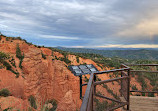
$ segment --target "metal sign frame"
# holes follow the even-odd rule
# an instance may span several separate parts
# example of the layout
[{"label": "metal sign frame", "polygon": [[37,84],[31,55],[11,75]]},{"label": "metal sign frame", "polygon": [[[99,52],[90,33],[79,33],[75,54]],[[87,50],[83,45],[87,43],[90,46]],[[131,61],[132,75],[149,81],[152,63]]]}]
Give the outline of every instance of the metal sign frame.
[{"label": "metal sign frame", "polygon": [[[79,76],[80,80],[80,84],[79,82],[80,86],[80,99],[82,99],[82,87],[88,84],[82,84],[82,75],[90,74],[94,73],[99,72],[97,68],[92,64],[85,64],[83,65],[74,65],[68,66],[71,71],[75,76]],[[95,78],[96,80],[96,77]]]},{"label": "metal sign frame", "polygon": [[87,64],[83,65],[74,65],[68,66],[71,71],[75,76],[79,76],[89,74],[98,72],[98,69],[92,64]]}]

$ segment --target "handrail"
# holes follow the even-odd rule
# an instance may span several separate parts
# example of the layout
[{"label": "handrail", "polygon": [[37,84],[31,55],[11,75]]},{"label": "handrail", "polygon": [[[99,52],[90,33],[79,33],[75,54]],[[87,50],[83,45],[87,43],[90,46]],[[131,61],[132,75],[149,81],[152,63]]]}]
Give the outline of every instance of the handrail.
[{"label": "handrail", "polygon": [[121,71],[129,70],[129,68],[123,68],[121,69],[116,69],[104,71],[102,71],[94,73],[95,75],[100,74],[108,73],[112,72],[116,72]]},{"label": "handrail", "polygon": [[120,65],[126,68],[130,68],[129,69],[131,68],[125,64],[122,64]]},{"label": "handrail", "polygon": [[123,79],[130,78],[127,76],[123,76],[125,77],[120,77],[112,79],[104,80],[102,81],[94,82],[94,85],[97,85],[105,83],[111,82]]},{"label": "handrail", "polygon": [[92,73],[89,80],[85,94],[84,98],[83,99],[82,105],[81,106],[80,111],[90,111],[86,108],[88,108],[89,102],[89,101],[91,94],[93,95],[92,87],[93,89],[92,85],[94,77],[94,74]]},{"label": "handrail", "polygon": [[129,66],[158,66],[158,64],[126,64]]},{"label": "handrail", "polygon": [[158,73],[158,71],[151,71],[139,70],[131,70],[131,72],[139,72],[152,73]]},{"label": "handrail", "polygon": [[[129,69],[129,67],[128,66],[124,66],[125,68],[120,69],[116,69],[105,71],[98,72],[94,73],[92,73],[89,79],[89,81],[87,85],[87,87],[83,100],[80,110],[81,111],[92,111],[93,109],[93,95],[95,96],[102,97],[106,99],[107,99],[117,102],[115,101],[119,102],[121,101],[110,98],[99,95],[96,94],[95,89],[96,85],[109,82],[120,80],[129,78],[128,75],[128,73],[126,76],[112,79],[108,80],[95,82],[96,76],[97,74],[101,74],[113,72],[124,71],[128,71]],[[125,103],[120,103],[122,104],[117,107],[121,107],[125,105],[129,105],[126,103],[129,103],[129,101]],[[116,106],[114,109],[117,108]],[[86,85],[85,83],[84,85]]]},{"label": "handrail", "polygon": [[147,93],[158,93],[158,91],[142,91],[136,90],[132,90],[129,92],[134,92]]},{"label": "handrail", "polygon": [[121,101],[114,99],[106,97],[102,95],[95,94],[95,96],[96,96],[107,99],[113,101],[120,103],[123,103]]}]

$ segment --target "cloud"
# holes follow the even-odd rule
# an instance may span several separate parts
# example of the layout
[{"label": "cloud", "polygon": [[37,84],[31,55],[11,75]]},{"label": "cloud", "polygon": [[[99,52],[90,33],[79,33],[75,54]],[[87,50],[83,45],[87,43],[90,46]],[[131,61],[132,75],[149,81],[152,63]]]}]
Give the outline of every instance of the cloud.
[{"label": "cloud", "polygon": [[122,44],[126,45],[139,44],[158,44],[157,36],[158,22],[158,15],[157,17],[158,9],[158,1],[154,0],[144,0],[140,1],[136,0],[0,0],[0,31],[4,32],[11,35],[16,33],[20,33],[18,35],[24,36],[27,40],[27,35],[31,37],[43,39],[51,39],[54,44],[53,40],[60,39],[61,44],[69,44],[65,42],[66,39],[74,43],[70,44],[70,45],[74,44],[84,46],[103,46],[107,44]]},{"label": "cloud", "polygon": [[126,36],[131,35],[129,36],[139,37],[137,36],[142,37],[147,37],[145,36],[151,37],[155,35],[158,35],[158,17],[153,17],[153,18],[141,20],[139,23],[134,26],[124,30],[118,33],[119,36]]},{"label": "cloud", "polygon": [[80,38],[76,37],[70,37],[62,36],[58,36],[46,35],[42,35],[39,37],[43,38],[56,39],[60,39],[73,40],[78,40]]},{"label": "cloud", "polygon": [[66,47],[77,48],[158,48],[158,45],[157,45],[151,44],[153,45],[149,44],[135,44],[129,45],[117,44],[113,45],[115,44],[108,44],[110,45],[98,46],[68,46]]}]

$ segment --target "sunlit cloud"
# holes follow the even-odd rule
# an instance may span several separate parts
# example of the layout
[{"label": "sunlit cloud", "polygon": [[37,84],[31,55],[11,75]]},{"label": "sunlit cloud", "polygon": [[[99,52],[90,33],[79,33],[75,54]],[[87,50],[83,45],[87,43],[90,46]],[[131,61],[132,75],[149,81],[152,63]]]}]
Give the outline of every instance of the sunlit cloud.
[{"label": "sunlit cloud", "polygon": [[76,37],[72,37],[60,36],[47,35],[42,35],[39,37],[43,38],[56,39],[60,39],[73,40],[78,40],[80,38]]},{"label": "sunlit cloud", "polygon": [[98,46],[67,46],[65,47],[78,48],[158,48],[158,45],[152,44],[138,44],[126,45],[118,44],[112,45],[114,44],[108,44],[110,45]]},{"label": "sunlit cloud", "polygon": [[158,17],[152,17],[154,18],[146,19],[145,19],[141,21],[137,24],[136,23],[133,27],[129,27],[129,28],[122,31],[118,33],[118,36],[124,36],[128,37],[126,36],[139,37],[145,37],[143,38],[147,37],[151,37],[155,35],[158,35]]}]

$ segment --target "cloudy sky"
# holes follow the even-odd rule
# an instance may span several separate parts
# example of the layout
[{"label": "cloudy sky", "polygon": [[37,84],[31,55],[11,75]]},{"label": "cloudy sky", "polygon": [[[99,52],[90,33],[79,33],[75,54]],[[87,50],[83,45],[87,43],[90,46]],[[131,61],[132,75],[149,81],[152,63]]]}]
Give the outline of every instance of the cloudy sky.
[{"label": "cloudy sky", "polygon": [[13,36],[20,36],[28,41],[38,45],[53,46],[80,47],[122,47],[126,48],[130,47],[137,48],[158,48],[158,0],[0,0],[0,30],[4,35]]}]

